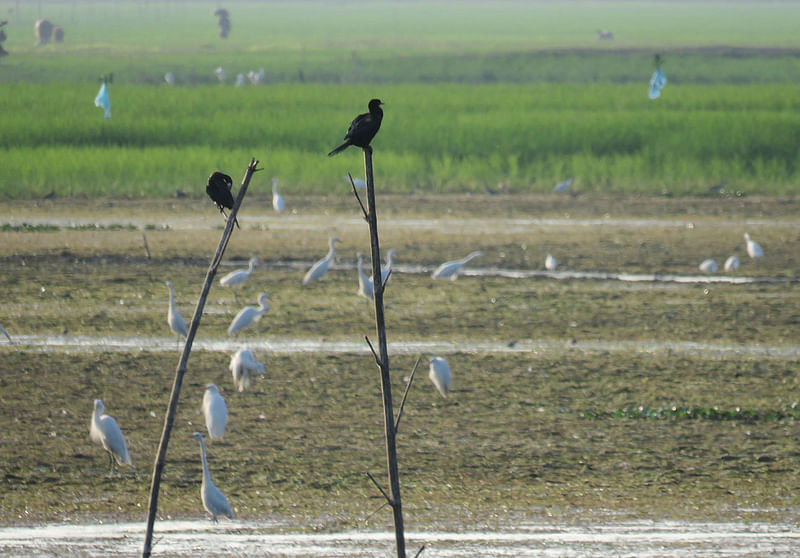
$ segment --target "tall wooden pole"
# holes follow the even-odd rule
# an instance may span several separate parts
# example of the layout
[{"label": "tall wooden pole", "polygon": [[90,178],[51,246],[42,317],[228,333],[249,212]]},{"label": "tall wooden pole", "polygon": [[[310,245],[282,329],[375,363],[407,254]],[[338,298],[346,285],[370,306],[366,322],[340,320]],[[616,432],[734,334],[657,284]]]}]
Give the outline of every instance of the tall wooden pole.
[{"label": "tall wooden pole", "polygon": [[368,208],[367,219],[370,233],[373,274],[373,293],[375,308],[376,325],[379,344],[377,362],[380,369],[384,411],[385,435],[390,491],[391,498],[389,502],[393,510],[398,558],[406,558],[403,520],[396,446],[396,434],[391,389],[391,383],[383,300],[384,287],[381,274],[381,262],[377,223],[372,156],[372,149],[368,146],[364,150]]},{"label": "tall wooden pole", "polygon": [[158,499],[161,477],[166,460],[166,453],[177,409],[180,392],[194,338],[200,323],[205,303],[217,270],[232,232],[237,213],[246,192],[253,174],[257,169],[258,160],[252,159],[230,214],[218,248],[208,270],[203,288],[194,313],[179,363],[176,372],[156,459],[154,465],[151,488],[145,540],[143,548],[142,557],[147,558],[151,557],[153,531],[157,510]]}]

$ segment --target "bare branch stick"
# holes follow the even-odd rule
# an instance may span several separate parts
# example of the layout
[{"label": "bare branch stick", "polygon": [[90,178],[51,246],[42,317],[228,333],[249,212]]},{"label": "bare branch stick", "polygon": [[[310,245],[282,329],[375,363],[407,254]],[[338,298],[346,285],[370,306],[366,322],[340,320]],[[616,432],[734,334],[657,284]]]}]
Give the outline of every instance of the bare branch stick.
[{"label": "bare branch stick", "polygon": [[380,366],[381,362],[381,360],[370,340],[368,336],[365,336],[365,339],[375,359],[377,364]]},{"label": "bare branch stick", "polygon": [[368,213],[358,193],[353,179],[350,173],[348,171],[348,177],[350,181],[352,188],[353,193],[357,200],[361,208],[364,219],[368,221]]},{"label": "bare branch stick", "polygon": [[423,545],[418,551],[415,555],[414,558],[418,558],[423,551],[424,551],[425,547],[425,545]]},{"label": "bare branch stick", "polygon": [[363,522],[366,523],[376,514],[389,504],[388,500],[387,502],[382,503],[377,509],[372,512],[365,518],[364,518]]},{"label": "bare branch stick", "polygon": [[180,360],[177,367],[167,412],[165,416],[164,425],[154,466],[151,487],[146,533],[142,556],[144,558],[150,558],[152,547],[153,530],[157,509],[159,491],[162,472],[165,465],[167,448],[177,409],[181,386],[194,339],[202,317],[204,306],[220,262],[233,230],[235,218],[253,175],[257,170],[258,161],[251,159],[240,189],[225,228],[216,253],[210,264],[202,291],[193,316]]},{"label": "bare branch stick", "polygon": [[142,235],[143,243],[146,254],[147,259],[150,260],[151,258],[151,253],[148,244],[147,238],[144,232]]},{"label": "bare branch stick", "polygon": [[385,491],[368,471],[364,472],[370,479],[373,483],[378,489],[384,497],[389,505],[394,506],[394,502],[391,498]]},{"label": "bare branch stick", "polygon": [[419,355],[411,373],[410,377],[403,396],[397,416],[394,427],[395,429],[395,433],[397,433],[399,425],[403,412],[407,397],[414,379],[414,377],[422,358],[422,355]]}]

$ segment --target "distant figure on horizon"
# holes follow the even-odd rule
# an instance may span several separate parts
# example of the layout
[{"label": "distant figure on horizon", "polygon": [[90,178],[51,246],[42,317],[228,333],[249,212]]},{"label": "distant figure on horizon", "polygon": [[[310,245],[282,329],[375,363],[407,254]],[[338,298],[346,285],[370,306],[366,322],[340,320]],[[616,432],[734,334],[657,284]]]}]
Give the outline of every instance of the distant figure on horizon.
[{"label": "distant figure on horizon", "polygon": [[218,17],[219,35],[221,39],[227,39],[231,29],[231,24],[230,20],[229,13],[226,9],[220,8],[213,12],[213,16],[214,15]]},{"label": "distant figure on horizon", "polygon": [[613,32],[609,30],[599,30],[597,31],[598,39],[601,40],[613,40],[614,38]]},{"label": "distant figure on horizon", "polygon": [[667,79],[661,68],[662,57],[657,52],[654,59],[656,69],[650,80],[650,85],[648,95],[651,100],[658,98],[660,95],[661,90],[667,84]]},{"label": "distant figure on horizon", "polygon": [[351,123],[344,137],[346,141],[331,151],[328,155],[332,156],[342,151],[351,145],[363,148],[367,148],[374,137],[380,129],[383,116],[383,112],[380,107],[383,103],[378,99],[371,99],[368,104],[369,112],[357,116]]}]

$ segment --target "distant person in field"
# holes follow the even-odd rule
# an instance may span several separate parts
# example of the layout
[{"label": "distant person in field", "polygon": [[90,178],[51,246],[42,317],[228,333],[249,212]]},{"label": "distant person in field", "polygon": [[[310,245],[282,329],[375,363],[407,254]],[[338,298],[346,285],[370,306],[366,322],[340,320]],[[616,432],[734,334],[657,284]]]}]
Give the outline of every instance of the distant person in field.
[{"label": "distant person in field", "polygon": [[382,122],[383,112],[380,106],[383,103],[378,99],[371,99],[368,105],[369,112],[357,116],[351,123],[344,137],[345,141],[340,145],[327,154],[332,156],[344,150],[351,145],[363,148],[368,148],[371,141],[379,130]]},{"label": "distant person in field", "polygon": [[3,48],[2,43],[8,38],[3,28],[8,22],[6,21],[0,21],[0,57],[7,56],[9,53]]},{"label": "distant person in field", "polygon": [[231,25],[228,11],[222,8],[218,8],[220,9],[215,10],[213,14],[218,17],[218,22],[220,38],[225,39],[227,38],[229,34],[231,29]]}]

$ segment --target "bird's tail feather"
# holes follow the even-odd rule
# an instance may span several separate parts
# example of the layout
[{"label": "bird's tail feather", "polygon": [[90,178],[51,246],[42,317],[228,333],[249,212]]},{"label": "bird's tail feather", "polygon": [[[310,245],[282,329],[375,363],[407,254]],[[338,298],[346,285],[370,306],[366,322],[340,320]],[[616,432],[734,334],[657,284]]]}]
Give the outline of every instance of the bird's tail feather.
[{"label": "bird's tail feather", "polygon": [[342,151],[351,145],[350,144],[349,142],[345,142],[328,153],[328,156],[332,156]]}]

